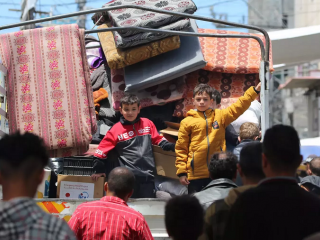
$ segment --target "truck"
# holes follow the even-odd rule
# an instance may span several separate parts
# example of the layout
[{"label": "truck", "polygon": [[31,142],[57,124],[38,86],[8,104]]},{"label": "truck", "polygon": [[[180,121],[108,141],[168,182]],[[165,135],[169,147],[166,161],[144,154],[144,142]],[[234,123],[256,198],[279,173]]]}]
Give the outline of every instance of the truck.
[{"label": "truck", "polygon": [[[259,43],[261,54],[261,59],[259,73],[259,77],[262,86],[260,96],[262,106],[261,127],[263,136],[265,131],[269,126],[269,87],[270,71],[269,67],[270,55],[270,39],[267,31],[261,28],[249,25],[234,23],[205,17],[194,15],[152,8],[136,5],[121,5],[97,9],[93,9],[39,19],[33,20],[2,26],[0,26],[0,31],[6,29],[55,20],[82,15],[102,12],[126,8],[134,8],[154,12],[178,16],[203,21],[248,29],[258,31],[264,35],[266,42],[265,46],[259,37],[246,34],[210,34],[183,32],[165,30],[151,29],[135,27],[126,27],[127,30],[138,30],[144,32],[166,33],[170,35],[177,35],[199,37],[234,38],[248,38],[255,39]],[[157,199],[130,199],[128,203],[129,206],[143,214],[155,239],[169,239],[168,235],[165,228],[164,219],[164,213],[165,201]],[[73,200],[58,198],[36,199],[35,200],[40,207],[46,212],[68,221],[71,217],[77,206],[84,202],[99,200],[97,199]],[[3,79],[0,83],[1,104],[0,113],[1,117],[0,136],[8,134],[8,121],[6,117],[6,95],[5,82]],[[107,28],[109,29],[87,30],[85,34],[97,33],[97,32],[118,30],[122,28]],[[2,71],[4,75],[7,73]],[[0,64],[0,71],[2,69]]]}]

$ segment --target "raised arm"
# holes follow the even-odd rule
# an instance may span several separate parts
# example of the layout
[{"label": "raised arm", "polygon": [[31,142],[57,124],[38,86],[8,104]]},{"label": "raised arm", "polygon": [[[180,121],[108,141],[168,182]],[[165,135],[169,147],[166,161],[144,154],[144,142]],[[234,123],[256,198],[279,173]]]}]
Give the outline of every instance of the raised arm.
[{"label": "raised arm", "polygon": [[228,108],[221,110],[223,115],[224,123],[223,121],[224,127],[226,127],[231,123],[234,121],[247,110],[250,106],[251,102],[255,100],[260,92],[261,87],[261,83],[260,83],[254,88],[255,87],[250,87],[244,94],[244,96],[240,97],[237,102],[228,107]]}]

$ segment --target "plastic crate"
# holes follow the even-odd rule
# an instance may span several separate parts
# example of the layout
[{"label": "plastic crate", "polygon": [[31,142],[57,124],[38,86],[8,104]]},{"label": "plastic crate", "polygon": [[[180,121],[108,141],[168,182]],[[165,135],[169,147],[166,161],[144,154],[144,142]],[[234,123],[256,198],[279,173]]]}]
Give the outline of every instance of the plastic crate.
[{"label": "plastic crate", "polygon": [[63,174],[66,175],[72,175],[91,176],[93,173],[93,157],[65,157],[63,160]]}]

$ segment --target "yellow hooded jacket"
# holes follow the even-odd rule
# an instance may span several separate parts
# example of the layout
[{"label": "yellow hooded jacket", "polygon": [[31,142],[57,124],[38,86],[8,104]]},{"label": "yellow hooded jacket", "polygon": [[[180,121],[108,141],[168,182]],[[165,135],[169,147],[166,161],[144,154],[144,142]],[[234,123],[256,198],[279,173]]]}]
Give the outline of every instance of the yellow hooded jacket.
[{"label": "yellow hooded jacket", "polygon": [[204,112],[200,112],[196,110],[191,110],[187,113],[187,117],[181,121],[178,137],[175,148],[176,156],[177,175],[180,177],[184,175],[188,175],[188,180],[194,180],[198,179],[209,178],[208,166],[212,155],[216,152],[225,151],[226,149],[225,136],[225,131],[226,127],[246,111],[249,107],[252,101],[254,101],[258,95],[252,86],[245,92],[244,96],[240,97],[236,103],[225,109],[209,109]]}]

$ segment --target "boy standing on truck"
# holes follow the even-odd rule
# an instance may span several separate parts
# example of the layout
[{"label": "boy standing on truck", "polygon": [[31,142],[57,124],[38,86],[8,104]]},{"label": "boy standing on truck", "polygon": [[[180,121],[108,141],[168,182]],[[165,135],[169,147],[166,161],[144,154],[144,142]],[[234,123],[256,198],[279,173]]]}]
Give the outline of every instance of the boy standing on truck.
[{"label": "boy standing on truck", "polygon": [[[115,148],[118,153],[120,165],[129,168],[134,174],[136,179],[132,198],[155,198],[155,192],[154,177],[156,173],[156,169],[152,149],[152,145],[159,145],[163,150],[170,151],[175,151],[175,144],[169,142],[163,137],[159,135],[153,122],[148,119],[139,117],[140,109],[140,101],[136,95],[128,94],[121,99],[120,107],[120,111],[123,116],[121,117],[120,121],[111,128],[99,145],[94,156],[100,159],[106,159],[109,152]],[[94,174],[93,178],[104,175],[104,173],[99,174]]]},{"label": "boy standing on truck", "polygon": [[176,152],[176,160],[177,174],[182,185],[188,185],[188,190],[189,194],[200,191],[204,187],[208,185],[210,181],[208,167],[210,157],[214,152],[226,151],[225,134],[225,129],[229,124],[235,120],[248,109],[252,101],[256,99],[260,91],[261,86],[260,82],[255,88],[251,87],[245,92],[244,96],[240,97],[236,103],[225,109],[211,109],[215,104],[212,94],[213,90],[208,84],[200,84],[195,87],[193,94],[193,102],[196,109],[188,112],[186,118],[181,121],[175,152]]}]

